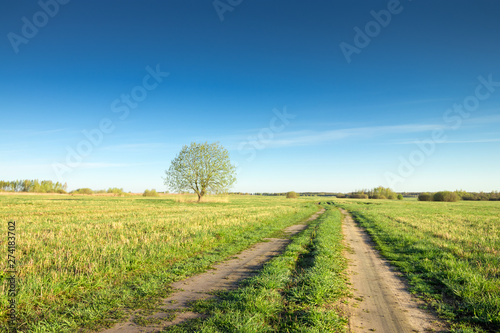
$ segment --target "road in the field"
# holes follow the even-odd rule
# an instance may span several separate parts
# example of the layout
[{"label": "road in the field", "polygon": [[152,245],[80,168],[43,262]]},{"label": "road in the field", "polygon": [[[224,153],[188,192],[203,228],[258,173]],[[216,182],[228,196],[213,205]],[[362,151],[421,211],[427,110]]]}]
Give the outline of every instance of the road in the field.
[{"label": "road in the field", "polygon": [[435,316],[419,308],[423,303],[411,295],[402,279],[386,260],[384,260],[374,248],[374,244],[368,235],[352,218],[345,210],[341,210],[344,216],[344,222],[343,227],[346,245],[350,248],[346,255],[349,261],[349,273],[353,296],[349,306],[349,328],[351,333],[370,332],[394,333],[433,332],[446,332],[445,327]]},{"label": "road in the field", "polygon": [[[215,265],[213,269],[185,280],[176,282],[171,285],[176,291],[169,297],[163,300],[163,310],[147,317],[147,319],[154,319],[158,323],[142,325],[135,323],[136,314],[132,314],[127,322],[118,324],[102,333],[142,333],[159,332],[162,328],[180,323],[189,319],[200,317],[200,314],[188,311],[189,303],[196,300],[214,297],[209,293],[219,290],[227,290],[237,288],[240,281],[253,275],[261,268],[264,263],[283,252],[285,248],[291,241],[287,238],[267,238],[265,242],[258,243],[227,261]],[[289,236],[296,234],[307,228],[307,223],[319,217],[326,209],[322,209],[314,214],[305,222],[288,227],[283,231]],[[175,312],[175,319],[170,319],[171,314]]]}]

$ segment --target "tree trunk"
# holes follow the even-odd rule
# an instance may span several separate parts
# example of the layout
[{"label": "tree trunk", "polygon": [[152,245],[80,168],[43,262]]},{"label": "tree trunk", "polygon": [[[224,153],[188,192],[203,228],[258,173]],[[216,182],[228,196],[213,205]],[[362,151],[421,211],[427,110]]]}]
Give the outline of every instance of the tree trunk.
[{"label": "tree trunk", "polygon": [[198,193],[198,202],[200,202],[202,198],[206,193],[204,187],[202,187],[202,188]]}]

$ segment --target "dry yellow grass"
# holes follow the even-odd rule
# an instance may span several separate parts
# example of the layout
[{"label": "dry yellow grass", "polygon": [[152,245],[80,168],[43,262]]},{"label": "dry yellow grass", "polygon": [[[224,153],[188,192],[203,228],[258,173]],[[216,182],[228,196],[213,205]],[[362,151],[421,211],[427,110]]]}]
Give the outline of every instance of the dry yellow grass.
[{"label": "dry yellow grass", "polygon": [[[109,316],[109,312],[164,293],[169,282],[199,271],[209,266],[214,261],[237,252],[275,231],[311,215],[316,209],[315,205],[283,198],[236,196],[210,196],[200,203],[193,203],[197,197],[186,195],[166,195],[155,198],[136,197],[66,196],[16,196],[0,196],[0,220],[6,234],[7,221],[16,220],[19,293],[18,306],[21,328],[40,332],[72,332],[78,327],[91,325]],[[6,323],[7,301],[4,282],[0,302],[0,323]],[[6,254],[6,237],[0,237],[0,250]],[[0,264],[0,272],[6,269],[4,260]]]}]

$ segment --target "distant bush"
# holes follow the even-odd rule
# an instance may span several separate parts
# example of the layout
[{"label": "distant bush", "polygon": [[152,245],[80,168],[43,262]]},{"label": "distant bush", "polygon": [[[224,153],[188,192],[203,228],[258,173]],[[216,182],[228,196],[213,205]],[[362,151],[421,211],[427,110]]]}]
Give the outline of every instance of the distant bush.
[{"label": "distant bush", "polygon": [[293,191],[291,191],[286,194],[286,198],[298,198],[299,196],[300,195]]},{"label": "distant bush", "polygon": [[461,196],[462,200],[479,200],[479,198],[473,193],[466,193]]},{"label": "distant bush", "polygon": [[156,191],[155,189],[150,190],[146,189],[143,194],[144,197],[158,197],[159,195]]},{"label": "distant bush", "polygon": [[368,199],[368,195],[364,193],[353,193],[349,195],[349,198],[362,199]]},{"label": "distant bush", "polygon": [[487,200],[493,201],[500,200],[500,193],[495,191],[490,193],[480,192],[481,193],[469,192],[461,193],[461,196],[462,200],[483,201],[489,201]]},{"label": "distant bush", "polygon": [[113,194],[117,196],[120,196],[125,195],[125,191],[124,193],[123,188],[109,188],[107,191],[108,194]]},{"label": "distant bush", "polygon": [[442,192],[438,192],[433,195],[433,201],[453,202],[459,201],[460,199],[459,195],[457,193],[448,191],[440,191]]},{"label": "distant bush", "polygon": [[349,197],[354,198],[358,198],[365,199],[363,198],[378,199],[389,199],[393,200],[397,199],[397,194],[391,189],[380,186],[367,191],[366,189],[356,191],[350,194]]},{"label": "distant bush", "polygon": [[427,193],[423,193],[419,194],[418,199],[420,201],[432,201],[433,199],[433,198],[432,194],[425,192]]},{"label": "distant bush", "polygon": [[397,197],[398,200],[403,200],[404,198],[402,194],[398,194]]},{"label": "distant bush", "polygon": [[80,188],[82,189],[78,189],[71,192],[71,194],[85,194],[89,195],[95,193],[89,188]]}]

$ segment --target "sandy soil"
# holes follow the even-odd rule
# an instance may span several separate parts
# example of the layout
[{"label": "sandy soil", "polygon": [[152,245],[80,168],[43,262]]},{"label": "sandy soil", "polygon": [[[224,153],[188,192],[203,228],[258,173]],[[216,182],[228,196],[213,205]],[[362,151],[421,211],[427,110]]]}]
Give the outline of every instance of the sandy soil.
[{"label": "sandy soil", "polygon": [[343,230],[346,243],[350,250],[345,253],[349,261],[349,273],[352,286],[353,298],[348,307],[350,332],[356,333],[361,332],[404,333],[417,332],[446,332],[446,326],[434,315],[419,308],[424,303],[409,293],[405,282],[391,265],[380,256],[369,236],[352,218],[345,210],[341,210],[344,215],[344,225]]},{"label": "sandy soil", "polygon": [[[159,312],[148,317],[161,320],[162,324],[157,324],[145,326],[139,326],[133,322],[133,314],[127,322],[118,324],[111,328],[102,332],[109,333],[121,332],[126,333],[149,332],[158,332],[164,327],[177,324],[189,319],[201,316],[196,313],[188,311],[189,303],[193,301],[213,297],[208,293],[218,290],[228,290],[237,288],[240,281],[253,275],[262,267],[262,265],[273,257],[283,252],[290,239],[271,238],[267,238],[265,242],[259,243],[235,256],[234,258],[216,265],[214,268],[202,274],[194,276],[182,281],[176,282],[171,285],[176,291],[163,301],[162,309],[166,312]],[[293,235],[305,229],[308,225],[304,223],[288,227],[283,231],[289,235]],[[324,212],[324,208],[310,217],[307,222],[315,219]],[[168,320],[173,311],[176,314],[174,320]]]}]

